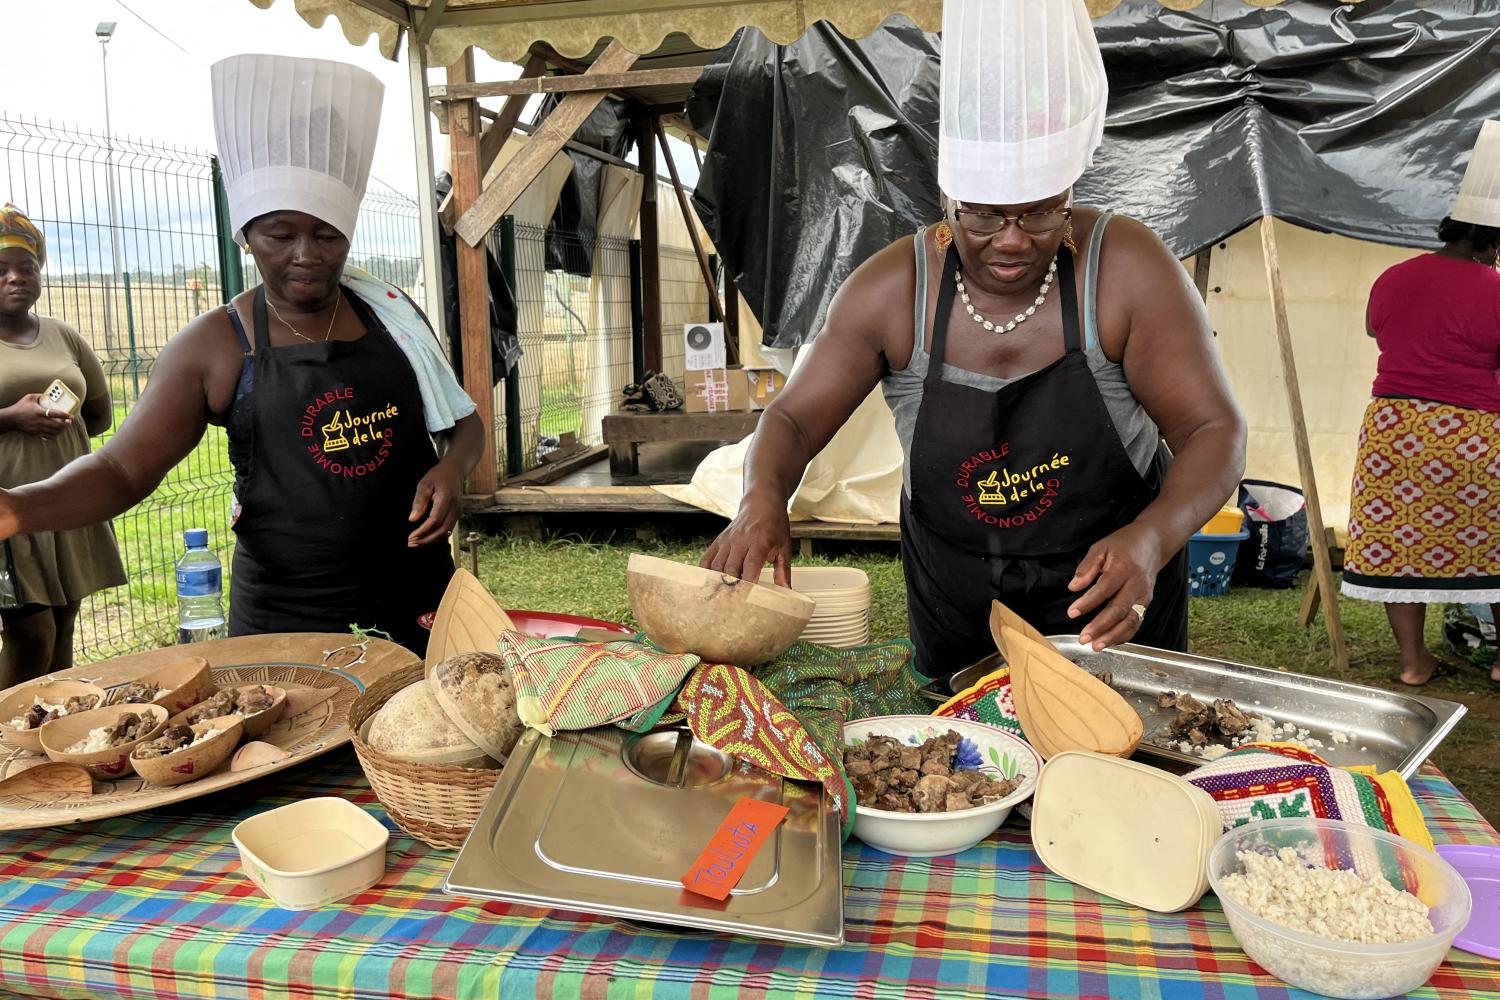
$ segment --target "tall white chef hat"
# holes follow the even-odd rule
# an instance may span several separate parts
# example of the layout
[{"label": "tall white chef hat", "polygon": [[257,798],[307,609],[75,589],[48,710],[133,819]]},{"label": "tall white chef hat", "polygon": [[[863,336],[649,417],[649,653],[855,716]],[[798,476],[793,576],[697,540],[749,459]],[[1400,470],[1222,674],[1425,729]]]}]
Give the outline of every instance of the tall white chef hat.
[{"label": "tall white chef hat", "polygon": [[943,192],[955,200],[984,204],[1021,204],[1054,196],[1071,187],[1087,168],[1102,139],[1108,90],[1102,59],[1083,0],[944,0],[938,181]]},{"label": "tall white chef hat", "polygon": [[1453,220],[1500,228],[1500,120],[1488,120],[1483,122],[1457,196],[1449,215]]},{"label": "tall white chef hat", "polygon": [[323,220],[351,239],[370,170],[379,124],[384,87],[376,77],[361,68],[334,61],[248,53],[220,61],[211,67],[215,130],[236,241],[245,244],[244,228],[250,221],[271,211],[296,210]]}]

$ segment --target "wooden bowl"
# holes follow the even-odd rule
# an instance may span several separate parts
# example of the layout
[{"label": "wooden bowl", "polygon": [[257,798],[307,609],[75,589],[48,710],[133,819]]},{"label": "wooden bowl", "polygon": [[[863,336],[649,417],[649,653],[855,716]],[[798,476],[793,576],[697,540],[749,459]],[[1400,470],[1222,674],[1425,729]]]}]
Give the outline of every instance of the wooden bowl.
[{"label": "wooden bowl", "polygon": [[178,660],[138,678],[137,682],[155,684],[162,692],[150,702],[167,710],[170,716],[181,712],[212,696],[218,690],[208,661],[200,656],[184,656]]},{"label": "wooden bowl", "polygon": [[95,706],[102,705],[106,695],[104,689],[96,685],[78,681],[58,680],[30,684],[14,690],[0,700],[0,733],[12,744],[35,754],[43,753],[40,737],[40,727],[29,729],[19,729],[10,725],[10,721],[28,711],[38,696],[50,704],[59,704],[68,697],[94,695],[96,699]]},{"label": "wooden bowl", "polygon": [[[101,708],[56,719],[43,725],[39,731],[42,748],[49,758],[56,762],[77,764],[84,767],[99,780],[114,780],[130,775],[129,753],[139,744],[155,737],[165,728],[168,716],[166,710],[156,705],[126,704]],[[136,740],[103,750],[87,753],[70,752],[67,748],[86,738],[92,729],[113,724],[122,716],[131,712],[154,719],[145,735]]]},{"label": "wooden bowl", "polygon": [[136,773],[153,785],[170,786],[182,784],[208,775],[226,761],[235,749],[243,733],[243,719],[238,716],[224,716],[193,724],[191,728],[196,736],[215,729],[220,730],[216,735],[200,743],[160,756],[145,758],[139,757],[139,751],[145,744],[139,744],[131,751],[130,762]]},{"label": "wooden bowl", "polygon": [[768,662],[792,646],[809,621],[817,604],[813,599],[789,589],[765,583],[752,583],[706,569],[636,553],[630,556],[627,569],[627,591],[632,612],[648,637],[669,653],[695,653],[705,661],[751,667]]},{"label": "wooden bowl", "polygon": [[[269,684],[238,685],[228,691],[237,692],[250,688],[263,687],[272,693],[275,699],[271,707],[253,715],[237,716],[242,720],[243,738],[250,740],[257,740],[269,730],[284,714],[287,703],[286,691],[278,686]],[[193,725],[186,718],[193,708],[189,708],[171,717],[169,724],[173,725],[184,724]]]}]

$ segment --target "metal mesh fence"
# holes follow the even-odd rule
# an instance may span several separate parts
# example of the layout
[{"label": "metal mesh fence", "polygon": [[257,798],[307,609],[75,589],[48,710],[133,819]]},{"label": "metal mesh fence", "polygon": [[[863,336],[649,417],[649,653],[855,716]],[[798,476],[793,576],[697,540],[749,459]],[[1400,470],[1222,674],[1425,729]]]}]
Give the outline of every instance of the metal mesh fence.
[{"label": "metal mesh fence", "polygon": [[[4,196],[27,212],[48,237],[48,257],[38,311],[74,326],[95,349],[109,378],[117,428],[134,405],[168,339],[195,316],[223,301],[219,235],[215,221],[215,170],[210,154],[146,140],[106,136],[66,126],[32,121],[0,112],[0,174],[4,179]],[[205,527],[226,568],[232,545],[229,516],[233,477],[222,429],[211,427],[200,444],[144,502],[114,520],[114,528],[130,583],[86,599],[77,625],[80,655],[89,660],[174,639],[176,604],[173,568],[185,527]],[[410,292],[422,303],[417,203],[372,179],[349,260]],[[254,281],[253,262],[246,260],[247,281]]]},{"label": "metal mesh fence", "polygon": [[[505,428],[511,416],[505,412],[505,383],[496,386],[495,401],[503,465],[513,473],[533,468],[570,432],[583,444],[600,444],[601,417],[610,412],[633,375],[630,246],[629,239],[515,224],[515,286],[518,314],[518,336],[523,352],[518,368],[519,402],[516,413],[519,425],[520,456],[511,455]],[[558,263],[590,260],[591,275],[581,276],[562,269]],[[503,260],[499,226],[490,238],[490,251]]]}]

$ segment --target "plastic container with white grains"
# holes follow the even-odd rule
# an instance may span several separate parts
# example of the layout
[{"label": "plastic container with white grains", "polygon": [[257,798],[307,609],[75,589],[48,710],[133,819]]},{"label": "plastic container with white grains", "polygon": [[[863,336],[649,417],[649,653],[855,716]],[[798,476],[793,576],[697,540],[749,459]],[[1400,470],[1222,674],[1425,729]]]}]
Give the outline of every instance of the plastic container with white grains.
[{"label": "plastic container with white grains", "polygon": [[[1209,857],[1208,876],[1235,937],[1247,955],[1271,974],[1289,985],[1343,1000],[1372,1000],[1403,995],[1425,984],[1444,959],[1455,937],[1468,922],[1472,904],[1469,888],[1455,870],[1437,854],[1409,840],[1376,829],[1335,820],[1298,818],[1253,822],[1228,831],[1215,845]],[[1365,878],[1383,878],[1396,889],[1409,892],[1427,906],[1434,934],[1415,940],[1389,944],[1366,944],[1333,939],[1289,928],[1258,915],[1223,890],[1226,877],[1244,870],[1239,853],[1273,854],[1290,847],[1307,865],[1356,870]]]},{"label": "plastic container with white grains", "polygon": [[251,817],[235,826],[232,837],[240,852],[244,873],[281,908],[295,910],[315,909],[363,891],[378,882],[385,875],[385,848],[390,835],[386,827],[357,805],[339,797],[319,797],[296,802]]}]

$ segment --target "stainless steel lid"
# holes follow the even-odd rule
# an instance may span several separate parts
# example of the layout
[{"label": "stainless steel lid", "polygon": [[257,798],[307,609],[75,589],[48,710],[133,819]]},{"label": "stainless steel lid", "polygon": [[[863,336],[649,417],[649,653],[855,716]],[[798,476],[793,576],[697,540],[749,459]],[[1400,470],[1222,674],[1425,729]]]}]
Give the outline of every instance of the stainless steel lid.
[{"label": "stainless steel lid", "polygon": [[[839,822],[821,788],[789,782],[693,739],[684,729],[636,736],[606,727],[547,738],[530,730],[518,744],[443,886],[448,893],[700,929],[834,947],[844,942]],[[784,805],[791,811],[754,860],[729,898],[722,904],[686,893],[680,881],[739,798],[756,797]]]}]

